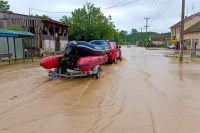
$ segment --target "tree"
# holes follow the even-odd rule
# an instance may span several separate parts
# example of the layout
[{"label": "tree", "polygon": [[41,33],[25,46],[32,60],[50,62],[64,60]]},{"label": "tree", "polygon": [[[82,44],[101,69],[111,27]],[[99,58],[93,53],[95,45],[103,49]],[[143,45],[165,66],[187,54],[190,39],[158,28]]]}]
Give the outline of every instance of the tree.
[{"label": "tree", "polygon": [[36,14],[35,16],[40,18],[51,19],[50,17],[46,15],[42,15],[42,16]]},{"label": "tree", "polygon": [[111,40],[118,39],[119,41],[117,30],[115,30],[115,26],[111,20],[112,19],[110,15],[108,18],[101,12],[100,8],[94,7],[94,4],[89,3],[85,3],[87,4],[82,6],[84,7],[82,8],[77,9],[72,12],[72,17],[63,16],[61,20],[60,21],[67,24],[71,24],[72,26],[68,31],[69,39],[72,40],[81,40],[85,41],[96,40]]},{"label": "tree", "polygon": [[16,24],[16,25],[7,26],[3,29],[13,30],[22,31],[25,30],[20,26]]},{"label": "tree", "polygon": [[0,0],[0,10],[7,11],[10,9],[10,5],[8,5],[8,2],[3,0]]},{"label": "tree", "polygon": [[119,32],[119,34],[120,42],[118,42],[122,45],[123,45],[128,41],[127,37],[128,39],[128,32],[123,30]]},{"label": "tree", "polygon": [[171,32],[166,32],[168,33],[161,33],[161,35],[168,35],[171,39]]},{"label": "tree", "polygon": [[[146,45],[146,39],[142,39],[141,41],[140,39],[138,46],[141,47],[145,47]],[[148,44],[148,47],[153,47],[154,46],[152,41],[151,40],[147,40]]]},{"label": "tree", "polygon": [[[146,39],[146,32],[138,32],[137,29],[132,29],[130,34],[127,33],[129,32],[122,30],[119,32],[118,33],[119,39],[119,43],[122,45],[124,45],[128,43],[132,44],[133,43],[137,43],[135,42],[140,41],[140,45],[138,46],[144,46],[145,43],[146,45],[145,37]],[[147,38],[148,38],[152,35],[168,35],[170,38],[170,33],[160,33],[162,34],[155,32],[147,32]],[[150,41],[148,42],[149,46],[153,46],[153,43]],[[143,42],[144,40],[144,44]]]}]

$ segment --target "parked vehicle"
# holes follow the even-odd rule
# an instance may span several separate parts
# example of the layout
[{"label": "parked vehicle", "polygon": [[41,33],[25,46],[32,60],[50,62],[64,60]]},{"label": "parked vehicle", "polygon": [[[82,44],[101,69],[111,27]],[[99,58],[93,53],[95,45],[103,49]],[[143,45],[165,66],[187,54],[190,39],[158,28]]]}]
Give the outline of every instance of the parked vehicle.
[{"label": "parked vehicle", "polygon": [[173,44],[171,44],[167,47],[169,47],[169,49],[175,49],[175,45]]},{"label": "parked vehicle", "polygon": [[131,48],[131,45],[129,44],[125,45],[129,48]]},{"label": "parked vehicle", "polygon": [[108,43],[104,40],[94,40],[90,41],[91,44],[95,44],[100,45],[105,47],[106,53],[110,51],[110,47]]},{"label": "parked vehicle", "polygon": [[116,64],[117,63],[117,59],[119,59],[121,62],[122,57],[121,52],[121,47],[119,46],[117,46],[116,42],[113,40],[107,40],[105,41],[109,44],[110,48],[110,52],[107,53],[108,59],[110,63],[115,63]]},{"label": "parked vehicle", "polygon": [[[92,41],[92,43],[90,42],[80,41],[75,42],[76,44],[76,48],[79,55],[89,55],[87,56],[95,55],[99,55],[106,54],[106,52],[109,52],[109,47],[108,47],[109,45],[108,44],[101,41],[100,42],[98,41]],[[100,43],[101,42],[103,43]]]},{"label": "parked vehicle", "polygon": [[[74,77],[92,75],[97,79],[99,78],[100,74],[100,65],[101,65],[105,64],[108,60],[108,56],[104,53],[106,53],[106,46],[100,47],[101,45],[95,44],[98,46],[94,46],[89,43],[72,41],[68,43],[67,42],[67,46],[66,53],[63,55],[46,57],[42,60],[40,64],[43,68],[48,69],[53,69],[54,67],[54,71],[49,71],[49,72],[48,76],[51,77],[56,78],[60,76],[63,77]],[[98,50],[103,50],[103,54],[98,52]],[[107,44],[107,47],[109,47],[109,44]]]}]

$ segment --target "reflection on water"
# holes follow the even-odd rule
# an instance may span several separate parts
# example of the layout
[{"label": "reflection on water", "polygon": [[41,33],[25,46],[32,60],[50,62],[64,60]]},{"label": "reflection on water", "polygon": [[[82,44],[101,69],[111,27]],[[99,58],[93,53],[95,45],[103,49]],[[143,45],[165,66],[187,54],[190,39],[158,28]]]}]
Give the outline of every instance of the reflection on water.
[{"label": "reflection on water", "polygon": [[178,71],[179,79],[182,80],[183,80],[183,63],[180,62],[179,64]]}]

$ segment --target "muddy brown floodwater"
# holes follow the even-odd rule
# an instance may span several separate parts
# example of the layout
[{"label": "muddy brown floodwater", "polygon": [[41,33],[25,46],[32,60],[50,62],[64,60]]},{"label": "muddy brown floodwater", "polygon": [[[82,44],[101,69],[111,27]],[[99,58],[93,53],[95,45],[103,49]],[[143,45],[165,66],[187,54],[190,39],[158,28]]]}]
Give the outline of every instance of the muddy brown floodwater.
[{"label": "muddy brown floodwater", "polygon": [[47,71],[40,67],[38,62],[22,64],[2,65],[0,67],[0,133],[200,133],[200,65],[190,61],[179,63],[177,59],[164,57],[165,53],[173,52],[168,50],[146,50],[142,48],[138,48],[134,47],[130,48],[122,47],[124,61],[111,65],[107,64],[102,67],[101,75],[99,80],[95,80],[91,77],[73,78],[62,78],[54,79],[47,77]]}]

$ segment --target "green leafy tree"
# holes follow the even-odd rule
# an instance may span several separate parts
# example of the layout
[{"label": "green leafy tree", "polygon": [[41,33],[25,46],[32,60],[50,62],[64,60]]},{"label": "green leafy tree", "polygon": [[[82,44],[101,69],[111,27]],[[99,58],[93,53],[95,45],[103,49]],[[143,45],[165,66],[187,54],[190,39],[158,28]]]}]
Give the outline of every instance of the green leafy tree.
[{"label": "green leafy tree", "polygon": [[35,16],[40,18],[51,19],[53,18],[50,18],[50,17],[46,15],[42,15],[42,16],[36,14]]},{"label": "green leafy tree", "polygon": [[166,32],[168,33],[161,33],[161,35],[168,35],[171,39],[171,32]]},{"label": "green leafy tree", "polygon": [[111,21],[112,19],[110,15],[108,18],[101,12],[100,8],[94,7],[94,4],[89,3],[85,3],[87,4],[82,6],[84,7],[82,8],[77,9],[72,12],[72,17],[63,16],[61,20],[60,21],[67,24],[71,24],[72,26],[68,31],[69,39],[72,40],[81,40],[88,41],[97,39],[98,40],[115,40],[113,39],[119,40],[119,36],[118,35],[117,30],[115,30],[115,25]]},{"label": "green leafy tree", "polygon": [[13,30],[22,31],[25,30],[20,26],[16,24],[15,25],[7,26],[3,29]]},{"label": "green leafy tree", "polygon": [[7,11],[10,9],[10,5],[8,5],[8,2],[3,0],[0,0],[0,10]]},{"label": "green leafy tree", "polygon": [[[143,39],[139,41],[138,47],[146,47],[146,39]],[[154,45],[152,41],[151,40],[147,40],[148,46],[149,47],[154,47]]]},{"label": "green leafy tree", "polygon": [[[128,32],[123,30],[119,32],[118,31],[119,41],[121,45],[123,45],[129,43],[129,44],[136,43],[138,41],[140,41],[140,45],[138,46],[145,46],[146,44],[146,32],[139,32],[135,29],[132,29],[130,34],[128,34]],[[147,32],[147,38],[150,39],[148,38],[152,35],[168,35],[170,38],[170,33],[160,33],[162,34],[155,32]],[[153,46],[154,45],[150,42],[152,41],[149,41],[149,46]]]},{"label": "green leafy tree", "polygon": [[119,32],[119,37],[120,41],[119,42],[121,45],[125,45],[126,42],[128,42],[128,32],[123,30]]}]

